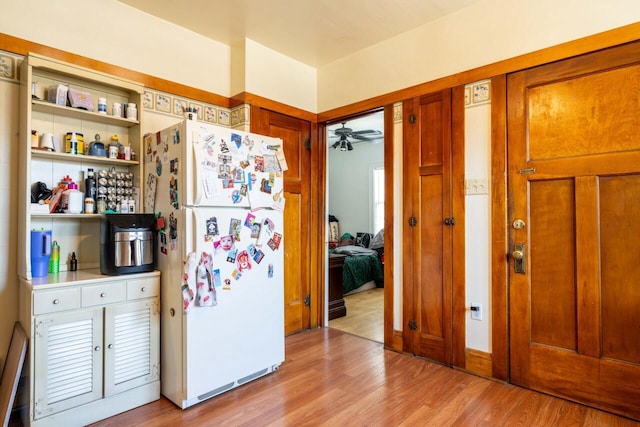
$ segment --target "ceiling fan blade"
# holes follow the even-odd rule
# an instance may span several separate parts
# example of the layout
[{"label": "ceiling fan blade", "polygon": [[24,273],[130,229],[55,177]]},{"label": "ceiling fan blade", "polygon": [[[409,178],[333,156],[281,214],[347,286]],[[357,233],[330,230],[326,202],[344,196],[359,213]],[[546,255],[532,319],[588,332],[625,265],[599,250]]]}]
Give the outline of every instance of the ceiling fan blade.
[{"label": "ceiling fan blade", "polygon": [[357,140],[363,141],[367,141],[380,139],[384,138],[382,134],[368,136],[370,135],[362,135],[354,134],[350,136],[350,137]]},{"label": "ceiling fan blade", "polygon": [[380,137],[383,133],[382,132],[378,130],[369,129],[367,130],[363,130],[359,131],[351,132],[351,135],[369,135],[367,134],[376,135],[380,135]]}]

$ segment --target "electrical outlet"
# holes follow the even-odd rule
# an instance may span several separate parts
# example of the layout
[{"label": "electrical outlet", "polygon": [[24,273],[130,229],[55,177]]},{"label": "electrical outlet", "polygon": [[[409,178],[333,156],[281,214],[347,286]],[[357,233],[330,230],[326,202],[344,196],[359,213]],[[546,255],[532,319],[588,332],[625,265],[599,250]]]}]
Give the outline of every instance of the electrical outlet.
[{"label": "electrical outlet", "polygon": [[485,179],[465,179],[465,195],[484,194],[488,194],[488,181]]},{"label": "electrical outlet", "polygon": [[471,303],[470,307],[471,313],[471,319],[481,321],[482,319],[482,304],[476,303]]}]

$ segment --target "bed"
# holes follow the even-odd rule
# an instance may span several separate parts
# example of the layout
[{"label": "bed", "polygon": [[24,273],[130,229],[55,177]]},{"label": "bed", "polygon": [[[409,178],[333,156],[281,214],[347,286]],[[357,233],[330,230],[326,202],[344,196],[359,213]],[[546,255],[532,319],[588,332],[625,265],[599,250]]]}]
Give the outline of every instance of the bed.
[{"label": "bed", "polygon": [[347,315],[343,297],[347,294],[383,286],[383,266],[378,252],[358,246],[343,246],[335,249],[329,256],[329,320]]},{"label": "bed", "polygon": [[372,254],[352,256],[347,256],[344,261],[343,272],[343,293],[347,294],[356,290],[366,284],[373,282],[376,287],[383,287],[383,271],[381,263],[377,253]]}]

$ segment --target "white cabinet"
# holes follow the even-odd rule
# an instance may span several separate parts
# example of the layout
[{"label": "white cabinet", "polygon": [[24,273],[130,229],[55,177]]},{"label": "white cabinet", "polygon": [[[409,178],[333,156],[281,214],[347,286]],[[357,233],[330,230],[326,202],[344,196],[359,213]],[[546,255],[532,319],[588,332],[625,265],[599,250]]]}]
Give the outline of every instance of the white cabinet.
[{"label": "white cabinet", "polygon": [[[137,83],[35,54],[28,54],[21,66],[20,117],[20,159],[18,197],[20,224],[18,240],[18,273],[21,278],[31,279],[30,246],[30,234],[33,229],[52,230],[52,238],[60,244],[60,271],[67,270],[67,262],[72,251],[78,255],[78,270],[99,268],[100,263],[99,236],[101,215],[48,213],[48,207],[31,203],[31,190],[34,183],[42,182],[50,189],[54,189],[64,177],[68,176],[79,185],[79,190],[84,192],[84,181],[90,168],[97,172],[103,170],[133,174],[133,186],[125,191],[134,193],[133,187],[138,189],[138,212],[143,199],[141,150],[142,136],[141,126],[143,110],[140,105],[143,86]],[[83,133],[85,144],[89,144],[98,134],[107,149],[111,137],[117,135],[122,146],[129,146],[137,156],[135,160],[110,159],[104,156],[64,153],[65,135],[69,132]],[[60,85],[89,94],[92,101],[94,111],[58,105],[47,101],[46,89],[54,85]],[[32,134],[35,130],[40,134],[52,134],[60,140],[60,151],[54,152],[42,150],[39,146],[32,147]],[[129,119],[111,114],[114,101],[123,105],[134,103],[138,106],[136,119]],[[107,98],[107,114],[97,113],[98,98]],[[125,196],[115,193],[106,195],[109,202]]]},{"label": "white cabinet", "polygon": [[60,273],[58,282],[35,286],[29,281],[21,279],[20,305],[20,320],[29,337],[29,386],[27,390],[28,411],[23,414],[24,425],[85,425],[158,399],[160,394],[159,327],[159,301],[160,285],[158,272],[145,273],[114,277],[100,275],[99,271],[86,270],[73,273]]}]

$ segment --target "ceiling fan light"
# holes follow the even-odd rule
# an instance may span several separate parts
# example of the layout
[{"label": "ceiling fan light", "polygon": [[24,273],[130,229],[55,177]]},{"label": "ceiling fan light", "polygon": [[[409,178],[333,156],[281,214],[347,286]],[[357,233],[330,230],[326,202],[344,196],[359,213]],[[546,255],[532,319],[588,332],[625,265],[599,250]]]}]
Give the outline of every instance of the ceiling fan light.
[{"label": "ceiling fan light", "polygon": [[353,150],[353,147],[351,142],[349,141],[347,141],[347,148],[349,151]]},{"label": "ceiling fan light", "polygon": [[336,141],[338,142],[335,142],[332,146],[333,149],[337,150],[340,146],[340,141]]},{"label": "ceiling fan light", "polygon": [[341,151],[347,151],[346,143],[343,139],[342,141],[341,146]]}]

